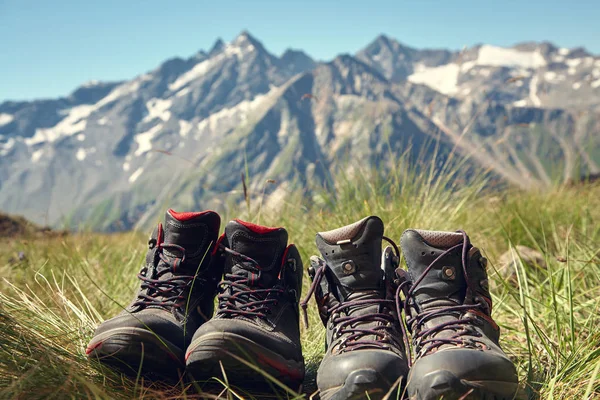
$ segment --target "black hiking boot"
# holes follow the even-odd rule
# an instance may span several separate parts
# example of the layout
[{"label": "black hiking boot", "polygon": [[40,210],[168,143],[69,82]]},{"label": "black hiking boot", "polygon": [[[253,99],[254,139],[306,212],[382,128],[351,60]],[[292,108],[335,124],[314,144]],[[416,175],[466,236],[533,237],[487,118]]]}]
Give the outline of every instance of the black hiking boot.
[{"label": "black hiking boot", "polygon": [[187,372],[194,382],[207,382],[213,377],[223,378],[222,366],[229,383],[239,387],[264,388],[277,386],[264,373],[270,375],[294,390],[301,386],[305,372],[300,340],[298,305],[302,281],[302,262],[295,245],[287,245],[288,235],[284,228],[268,228],[236,220],[228,223],[225,229],[225,239],[221,242],[220,250],[225,259],[225,272],[223,280],[219,285],[218,307],[214,317],[196,332],[186,354]]},{"label": "black hiking boot", "polygon": [[400,286],[406,298],[404,308],[407,326],[411,332],[415,361],[411,368],[407,390],[411,399],[425,400],[442,399],[514,399],[518,389],[518,379],[515,367],[499,346],[499,327],[491,317],[492,302],[488,287],[486,267],[487,262],[478,249],[470,244],[468,236],[463,232],[447,232],[408,230],[402,235],[401,246],[409,271],[398,270]]},{"label": "black hiking boot", "polygon": [[86,350],[88,356],[110,365],[129,375],[136,376],[140,370],[145,377],[175,379],[183,372],[185,364],[184,358],[185,350],[197,328],[212,316],[217,285],[222,276],[223,266],[212,254],[216,244],[220,225],[220,216],[212,211],[193,213],[177,213],[170,210],[166,213],[165,225],[159,224],[149,239],[149,248],[145,263],[138,276],[141,281],[141,286],[134,300],[118,315],[102,323],[97,329]]},{"label": "black hiking boot", "polygon": [[396,300],[395,271],[399,262],[397,246],[390,241],[396,250],[395,255],[391,247],[387,247],[382,254],[382,242],[384,229],[383,222],[378,217],[372,216],[347,226],[316,235],[316,244],[324,259],[312,256],[309,272],[313,281],[310,292],[302,304],[305,311],[308,300],[314,291],[322,322],[326,328],[326,352],[317,373],[317,383],[322,400],[363,399],[382,399],[388,392],[393,399],[400,397],[408,373],[408,369]]}]

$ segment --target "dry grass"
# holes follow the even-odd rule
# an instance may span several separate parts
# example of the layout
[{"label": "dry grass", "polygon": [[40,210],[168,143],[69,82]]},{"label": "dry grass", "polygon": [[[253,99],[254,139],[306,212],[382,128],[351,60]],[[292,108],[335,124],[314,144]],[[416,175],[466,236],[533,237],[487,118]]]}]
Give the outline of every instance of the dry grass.
[{"label": "dry grass", "polygon": [[[237,216],[259,223],[286,227],[305,260],[315,252],[314,235],[318,231],[337,227],[371,214],[379,215],[386,223],[386,236],[398,239],[404,229],[411,227],[444,230],[466,229],[475,245],[484,249],[494,270],[498,256],[514,245],[525,245],[541,251],[548,269],[540,269],[519,263],[516,285],[503,280],[497,273],[492,276],[495,306],[494,316],[502,328],[502,346],[517,365],[524,393],[530,399],[571,399],[600,398],[600,185],[555,188],[542,192],[505,191],[485,192],[483,178],[474,178],[468,186],[458,186],[459,170],[447,170],[443,176],[400,168],[389,176],[381,177],[366,172],[345,181],[341,178],[335,194],[323,192],[312,202],[304,201],[301,196],[288,198],[288,203],[277,212],[253,209],[249,201]],[[88,233],[59,237],[29,237],[9,238],[0,243],[0,350],[0,398],[195,398],[193,390],[183,385],[167,387],[122,377],[87,360],[83,350],[97,323],[119,311],[130,299],[137,284],[135,276],[144,257],[146,232],[109,235]],[[324,331],[312,302],[309,307],[310,328],[302,332],[303,346],[309,373],[306,386],[310,387],[323,350]],[[247,396],[224,385],[223,398],[241,398]],[[22,261],[13,257],[20,252],[27,256]],[[305,291],[309,280],[305,275]]]}]

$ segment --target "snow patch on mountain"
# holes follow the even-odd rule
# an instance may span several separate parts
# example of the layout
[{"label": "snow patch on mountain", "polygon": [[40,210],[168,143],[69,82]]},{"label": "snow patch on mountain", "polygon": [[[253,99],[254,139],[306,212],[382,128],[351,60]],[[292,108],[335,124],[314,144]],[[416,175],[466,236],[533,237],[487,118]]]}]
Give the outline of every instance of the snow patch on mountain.
[{"label": "snow patch on mountain", "polygon": [[143,74],[133,80],[129,82],[124,83],[116,87],[107,95],[94,105],[95,109],[99,109],[115,101],[124,96],[137,92],[140,88],[143,82],[153,80],[153,74]]},{"label": "snow patch on mountain", "polygon": [[87,155],[87,154],[84,148],[79,148],[76,153],[76,159],[80,161],[84,161]]},{"label": "snow patch on mountain", "polygon": [[179,120],[179,132],[182,137],[186,137],[188,135],[192,128],[192,124],[190,122],[183,120]]},{"label": "snow patch on mountain", "polygon": [[147,152],[152,149],[152,141],[158,132],[162,129],[163,125],[162,124],[158,124],[147,131],[142,133],[137,134],[134,139],[138,146],[138,147],[134,153],[134,156],[139,156]]},{"label": "snow patch on mountain", "polygon": [[225,58],[223,53],[222,53],[214,57],[196,64],[192,69],[183,74],[174,82],[169,85],[169,89],[172,91],[176,91],[182,88],[187,85],[191,82],[205,75],[209,71],[216,66],[219,62]]},{"label": "snow patch on mountain", "polygon": [[224,50],[225,55],[230,56],[234,56],[238,58],[239,59],[243,58],[245,55],[255,50],[255,48],[252,44],[248,44],[244,46],[235,43],[231,44],[227,44]]},{"label": "snow patch on mountain", "polygon": [[25,142],[28,146],[46,142],[53,142],[63,137],[77,134],[85,130],[87,123],[87,117],[97,108],[93,105],[79,105],[63,111],[60,113],[68,115],[53,127],[36,129],[34,136],[30,138],[26,138]]},{"label": "snow patch on mountain", "polygon": [[415,68],[416,72],[408,76],[408,80],[413,83],[426,85],[444,94],[449,95],[455,94],[458,90],[457,82],[461,67],[454,63],[453,63],[436,67],[425,67],[421,65],[417,68]]},{"label": "snow patch on mountain", "polygon": [[13,115],[5,113],[0,113],[0,127],[8,124],[11,123],[14,119]]},{"label": "snow patch on mountain", "polygon": [[460,67],[461,72],[464,73],[470,70],[477,65],[475,61],[466,61],[462,63]]},{"label": "snow patch on mountain", "polygon": [[14,146],[16,142],[15,139],[11,138],[9,138],[7,142],[2,146],[0,148],[0,156],[4,156],[8,155],[11,150]]},{"label": "snow patch on mountain", "polygon": [[[477,58],[473,60],[462,62],[461,64],[451,63],[434,67],[428,67],[421,63],[415,66],[413,74],[408,76],[408,80],[413,83],[423,84],[441,93],[448,95],[455,95],[461,92],[458,83],[459,77],[461,73],[468,73],[472,75],[479,75],[485,78],[489,78],[496,71],[486,67],[508,67],[518,72],[518,76],[529,76],[532,69],[539,68],[547,65],[547,62],[539,50],[531,51],[524,51],[487,45],[483,45],[479,50]],[[552,73],[550,79],[556,79],[556,73]],[[532,100],[536,105],[538,100]]]},{"label": "snow patch on mountain", "polygon": [[543,78],[547,81],[552,82],[550,83],[557,81],[565,81],[566,78],[565,75],[557,73],[553,71],[546,71],[543,76]]},{"label": "snow patch on mountain", "polygon": [[30,138],[25,138],[25,143],[29,146],[46,142],[53,142],[65,136],[72,136],[85,130],[87,125],[87,118],[94,112],[106,105],[115,101],[121,97],[136,92],[139,88],[141,83],[151,78],[151,75],[147,74],[141,76],[130,82],[118,86],[96,104],[91,104],[80,105],[61,111],[61,114],[66,115],[58,124],[50,128],[42,128],[36,129],[34,136]]},{"label": "snow patch on mountain", "polygon": [[143,172],[143,167],[139,167],[128,179],[129,183],[134,183],[139,177]]},{"label": "snow patch on mountain", "polygon": [[538,93],[538,76],[535,76],[531,79],[530,84],[530,92],[529,96],[534,106],[538,107],[541,105],[541,101],[537,93]]},{"label": "snow patch on mountain", "polygon": [[190,88],[188,87],[186,87],[176,93],[175,96],[176,97],[182,97],[189,93],[190,92]]},{"label": "snow patch on mountain", "polygon": [[44,150],[42,149],[38,149],[32,153],[31,158],[32,163],[35,163],[39,161],[42,156],[44,152]]},{"label": "snow patch on mountain", "polygon": [[224,130],[230,127],[234,127],[242,123],[247,121],[248,115],[258,109],[272,93],[279,90],[279,88],[275,88],[266,94],[257,95],[252,100],[245,100],[232,107],[223,109],[198,122],[197,127],[199,131],[204,131],[208,128],[213,133],[218,127]]},{"label": "snow patch on mountain", "polygon": [[96,153],[96,148],[94,147],[92,147],[87,149],[83,148],[78,148],[77,152],[76,153],[76,159],[80,161],[82,161],[86,159],[89,154],[93,154]]},{"label": "snow patch on mountain", "polygon": [[180,76],[168,86],[171,91],[179,91],[176,95],[176,97],[180,97],[188,93],[188,91],[180,90],[193,81],[203,76],[208,72],[222,63],[224,60],[232,58],[242,59],[248,54],[253,52],[257,49],[248,39],[246,35],[241,35],[232,43],[228,43],[221,52],[212,57],[197,64],[191,69]]},{"label": "snow patch on mountain", "polygon": [[538,51],[527,52],[518,50],[487,45],[484,45],[480,48],[476,64],[481,65],[505,67],[538,68],[548,65],[542,54]]},{"label": "snow patch on mountain", "polygon": [[171,118],[171,113],[169,110],[172,105],[172,99],[164,99],[154,98],[145,103],[148,111],[148,115],[142,120],[145,122],[150,121],[156,118],[158,118],[165,122]]}]

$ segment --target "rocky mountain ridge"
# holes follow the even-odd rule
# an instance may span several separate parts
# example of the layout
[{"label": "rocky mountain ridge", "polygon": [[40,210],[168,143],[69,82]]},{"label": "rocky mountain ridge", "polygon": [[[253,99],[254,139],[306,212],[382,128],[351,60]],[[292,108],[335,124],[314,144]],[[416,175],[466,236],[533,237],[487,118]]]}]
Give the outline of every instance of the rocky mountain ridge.
[{"label": "rocky mountain ridge", "polygon": [[300,50],[288,50],[278,58],[246,31],[229,43],[218,40],[209,51],[200,51],[187,59],[171,58],[153,70],[127,81],[110,83],[89,82],[64,99],[0,103],[0,210],[26,215],[32,220],[105,230],[121,230],[143,225],[166,206],[190,209],[221,208],[241,197],[240,176],[246,173],[250,192],[265,194],[267,204],[283,201],[291,189],[308,185],[335,185],[334,172],[338,167],[349,171],[356,166],[376,166],[383,170],[393,168],[396,157],[410,148],[432,154],[435,142],[441,155],[456,150],[471,157],[476,165],[492,170],[510,183],[526,188],[551,185],[556,179],[566,180],[582,172],[600,173],[600,58],[579,49],[559,49],[547,43],[525,43],[509,49],[483,45],[459,51],[413,49],[383,35],[355,55],[342,55],[329,62],[316,62]]}]

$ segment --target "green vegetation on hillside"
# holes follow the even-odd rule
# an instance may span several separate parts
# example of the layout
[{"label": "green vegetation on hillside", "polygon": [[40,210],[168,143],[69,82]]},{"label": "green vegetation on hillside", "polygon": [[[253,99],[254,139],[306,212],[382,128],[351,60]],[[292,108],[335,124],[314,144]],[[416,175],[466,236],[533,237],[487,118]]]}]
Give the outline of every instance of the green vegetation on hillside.
[{"label": "green vegetation on hillside", "polygon": [[[290,240],[297,244],[305,261],[315,252],[314,237],[316,232],[341,226],[371,214],[379,215],[386,222],[386,236],[398,241],[403,230],[409,227],[442,230],[465,229],[475,245],[481,248],[489,259],[494,301],[494,316],[502,328],[501,345],[517,365],[525,398],[540,399],[571,399],[600,398],[600,217],[600,185],[557,187],[541,192],[526,192],[513,190],[489,191],[483,178],[476,178],[465,186],[458,169],[448,169],[441,175],[399,167],[385,178],[357,167],[352,177],[338,177],[336,194],[323,192],[312,203],[292,194],[278,211],[255,207],[222,218],[240,217],[261,224],[283,226],[289,231]],[[9,237],[0,242],[0,369],[0,398],[194,398],[194,391],[183,384],[168,388],[122,377],[86,359],[84,349],[96,325],[105,318],[114,315],[130,300],[138,282],[136,277],[146,250],[145,232],[108,235],[83,233],[60,237]],[[308,373],[306,387],[309,393],[314,386],[314,375],[323,351],[324,331],[313,302],[309,304],[309,328],[301,332]],[[496,272],[500,255],[518,244],[540,251],[548,267],[540,268],[517,261],[516,277],[507,281]],[[228,392],[229,398],[238,398],[239,391]],[[14,256],[20,252],[26,256],[21,260]],[[305,274],[304,291],[310,282]]]}]

